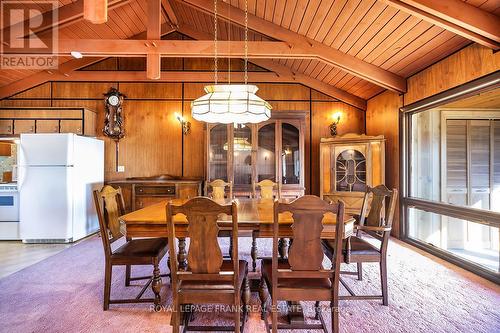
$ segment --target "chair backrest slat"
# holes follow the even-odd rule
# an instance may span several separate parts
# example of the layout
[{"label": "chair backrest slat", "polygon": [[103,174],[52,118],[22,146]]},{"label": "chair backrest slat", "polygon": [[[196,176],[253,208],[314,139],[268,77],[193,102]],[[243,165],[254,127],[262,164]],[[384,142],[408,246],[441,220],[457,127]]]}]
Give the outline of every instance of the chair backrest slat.
[{"label": "chair backrest slat", "polygon": [[[314,212],[306,210],[294,210],[292,214],[294,220],[292,228],[293,232],[293,242],[288,251],[288,259],[292,270],[302,271],[307,270],[319,270],[323,268],[322,264],[324,255],[321,244],[321,234],[323,230],[323,226],[322,222],[324,215],[319,212]],[[303,259],[307,257],[307,261]]]},{"label": "chair backrest slat", "polygon": [[[232,216],[232,234],[233,244],[236,248],[233,248],[233,259],[235,263],[233,267],[233,280],[238,278],[237,266],[238,255],[237,255],[237,211],[235,203],[227,204],[222,205],[207,197],[197,197],[187,201],[181,205],[174,205],[170,202],[167,207],[167,226],[169,230],[169,240],[170,244],[175,243],[175,227],[174,216],[178,214],[183,214],[187,217],[188,225],[188,233],[190,240],[187,259],[188,259],[188,271],[192,274],[186,279],[197,280],[207,279],[209,278],[213,280],[217,273],[220,273],[223,262],[222,252],[218,240],[219,229],[217,222],[219,215],[224,214]],[[170,250],[171,266],[173,282],[179,280],[177,274],[178,270],[175,246],[170,245]],[[227,280],[227,276],[220,275],[220,280]]]},{"label": "chair backrest slat", "polygon": [[[206,195],[211,197],[212,199],[217,200],[221,200],[225,199],[226,193],[226,187],[230,189],[229,190],[228,198],[232,199],[233,195],[233,189],[232,182],[225,182],[225,181],[221,179],[217,179],[213,181],[206,183],[206,187],[205,191]],[[211,191],[210,195],[208,194],[210,188],[212,190]]]},{"label": "chair backrest slat", "polygon": [[[289,248],[288,261],[291,267],[291,271],[301,272],[308,271],[315,272],[323,270],[323,261],[324,255],[321,243],[321,235],[324,227],[323,222],[325,214],[331,213],[335,214],[337,219],[335,228],[336,232],[336,237],[341,247],[344,228],[343,203],[328,203],[315,196],[308,195],[297,199],[290,203],[281,203],[276,200],[275,204],[273,245],[277,246],[278,242],[279,214],[290,212],[293,218],[292,231],[293,234],[292,243]],[[275,260],[277,270],[277,260],[273,255],[273,260]]]},{"label": "chair backrest slat", "polygon": [[[260,190],[260,198],[263,199],[269,199],[280,198],[281,194],[280,196],[279,184],[274,182],[268,178],[257,183],[253,183],[252,186],[252,194],[254,198],[257,198],[257,188],[261,189]],[[276,196],[275,193],[275,188],[276,190]]]},{"label": "chair backrest slat", "polygon": [[[397,189],[389,190],[384,184],[374,187],[367,187],[362,206],[360,217],[360,225],[379,227],[383,226],[391,228],[394,216],[398,194]],[[381,233],[377,233],[369,231],[364,231],[382,242],[382,251],[387,247],[387,243],[390,235],[390,230]]]},{"label": "chair backrest slat", "polygon": [[106,256],[111,254],[111,244],[123,236],[120,229],[119,217],[125,213],[123,198],[121,188],[116,189],[109,185],[105,185],[100,191],[94,190],[93,196],[99,222],[101,236]]}]

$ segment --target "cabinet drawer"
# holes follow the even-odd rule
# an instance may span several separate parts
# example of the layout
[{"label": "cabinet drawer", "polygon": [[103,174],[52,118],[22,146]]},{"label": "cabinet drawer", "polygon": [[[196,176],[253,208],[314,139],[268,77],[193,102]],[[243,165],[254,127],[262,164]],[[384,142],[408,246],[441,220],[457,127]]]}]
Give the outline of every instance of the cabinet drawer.
[{"label": "cabinet drawer", "polygon": [[150,195],[157,196],[155,195],[164,196],[175,196],[176,191],[175,189],[175,185],[163,186],[154,186],[148,185],[150,186],[136,186],[136,195]]},{"label": "cabinet drawer", "polygon": [[14,120],[14,134],[31,133],[35,133],[35,120]]},{"label": "cabinet drawer", "polygon": [[171,199],[172,198],[167,196],[163,197],[158,196],[152,197],[147,196],[143,196],[141,197],[136,197],[135,204],[135,209],[141,209],[163,201]]},{"label": "cabinet drawer", "polygon": [[13,121],[11,120],[0,120],[0,135],[12,135],[13,133]]},{"label": "cabinet drawer", "polygon": [[36,132],[39,133],[59,133],[59,121],[57,120],[37,120],[36,128]]},{"label": "cabinet drawer", "polygon": [[83,134],[83,124],[82,120],[61,120],[60,123],[60,132],[63,133],[68,133]]}]

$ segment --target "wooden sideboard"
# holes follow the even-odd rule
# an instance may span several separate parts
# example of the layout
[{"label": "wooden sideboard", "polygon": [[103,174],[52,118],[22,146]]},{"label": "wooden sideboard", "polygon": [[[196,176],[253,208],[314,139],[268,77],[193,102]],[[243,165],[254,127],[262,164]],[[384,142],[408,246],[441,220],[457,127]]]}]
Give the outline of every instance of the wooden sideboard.
[{"label": "wooden sideboard", "polygon": [[88,136],[96,136],[96,122],[97,116],[95,112],[85,108],[45,107],[4,107],[0,109],[0,136],[6,136],[17,135],[25,133],[73,133]]},{"label": "wooden sideboard", "polygon": [[108,184],[121,187],[125,203],[125,210],[132,211],[143,208],[167,199],[178,198],[184,199],[202,195],[202,180],[192,179],[182,179],[172,178],[165,176],[154,176],[156,177],[133,178],[129,178],[122,180],[110,181]]}]

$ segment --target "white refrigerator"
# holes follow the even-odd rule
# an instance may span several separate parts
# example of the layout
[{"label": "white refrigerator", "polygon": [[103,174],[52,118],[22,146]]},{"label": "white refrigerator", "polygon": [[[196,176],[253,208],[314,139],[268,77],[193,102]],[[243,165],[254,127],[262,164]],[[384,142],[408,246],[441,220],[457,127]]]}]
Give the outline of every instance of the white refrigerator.
[{"label": "white refrigerator", "polygon": [[103,186],[104,174],[104,144],[102,140],[70,134],[22,134],[20,139],[18,169],[18,184],[20,195],[20,231],[21,239],[26,243],[64,243],[77,241],[97,231],[99,226],[92,196],[93,189],[99,189]]}]

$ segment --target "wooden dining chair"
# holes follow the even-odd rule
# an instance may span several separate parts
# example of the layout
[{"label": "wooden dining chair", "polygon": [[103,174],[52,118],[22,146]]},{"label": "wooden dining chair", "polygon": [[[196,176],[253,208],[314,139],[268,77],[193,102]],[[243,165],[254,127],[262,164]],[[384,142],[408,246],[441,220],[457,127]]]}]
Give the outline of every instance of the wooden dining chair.
[{"label": "wooden dining chair", "polygon": [[[220,200],[224,200],[226,197],[226,186],[228,189],[228,198],[232,200],[233,198],[233,187],[232,182],[226,182],[221,179],[217,179],[211,182],[207,182],[205,185],[205,195],[217,201]],[[224,257],[231,258],[232,252],[233,244],[231,236],[231,233],[225,230],[221,230],[219,233],[219,237],[229,238],[229,243],[228,254]],[[209,194],[209,189],[212,191]]]},{"label": "wooden dining chair", "polygon": [[[276,183],[269,179],[265,179],[260,182],[256,183],[252,183],[252,198],[259,198],[267,200],[272,200],[275,198],[279,198],[281,197],[279,188],[279,184]],[[259,231],[253,231],[252,234],[251,259],[252,259],[252,271],[255,272],[256,268],[257,259],[260,259],[258,255],[257,241],[256,241],[259,236]],[[260,195],[259,197],[258,192]],[[259,191],[256,190],[259,189]],[[280,240],[282,242],[284,241]]]},{"label": "wooden dining chair", "polygon": [[[122,193],[120,188],[116,189],[106,184],[101,191],[96,190],[93,192],[94,202],[97,212],[100,229],[100,233],[105,255],[104,310],[108,310],[110,304],[129,303],[155,303],[155,309],[159,309],[160,304],[161,276],[168,276],[160,274],[159,264],[161,260],[168,251],[167,244],[167,239],[163,238],[131,239],[126,239],[125,243],[113,251],[110,245],[124,236],[120,229],[119,216],[124,215],[125,211]],[[130,299],[111,299],[111,291],[112,269],[116,265],[126,266],[125,282],[125,286],[129,286],[131,281],[142,280],[148,280],[136,298]],[[131,267],[134,265],[153,265],[153,276],[131,277]],[[154,299],[150,298],[141,298],[148,287],[151,283],[154,294]]]},{"label": "wooden dining chair", "polygon": [[217,179],[211,182],[207,182],[205,185],[205,192],[207,196],[215,200],[222,200],[226,198],[226,188],[228,188],[228,198],[231,199],[233,198],[233,187],[232,182],[225,182],[225,181],[221,179]]},{"label": "wooden dining chair", "polygon": [[[170,246],[170,256],[172,277],[173,303],[172,324],[174,333],[180,332],[181,320],[185,326],[183,332],[190,330],[233,330],[240,333],[241,314],[243,316],[241,331],[243,331],[250,294],[249,284],[247,279],[248,265],[246,261],[238,259],[238,223],[236,203],[222,205],[206,197],[196,197],[179,206],[169,203],[167,207],[167,223]],[[196,305],[199,304],[224,304],[229,306],[234,313],[234,327],[223,327],[189,326],[191,319],[192,311],[185,313],[183,321],[181,317],[181,310],[183,305]],[[187,217],[190,242],[188,253],[188,267],[186,271],[179,270],[175,252],[175,227],[174,218],[175,214],[183,214]],[[232,260],[224,260],[218,239],[219,228],[217,222],[220,213],[232,216],[231,236],[235,245],[232,250]],[[244,305],[243,312],[239,312],[242,300]]]},{"label": "wooden dining chair", "polygon": [[[362,264],[372,262],[379,263],[380,268],[381,288],[382,295],[356,295],[343,279],[341,279],[342,285],[346,288],[350,295],[341,297],[341,299],[358,300],[363,300],[382,299],[383,305],[388,305],[387,262],[387,250],[396,204],[398,193],[396,189],[390,190],[384,185],[379,185],[373,188],[367,187],[359,217],[355,215],[356,221],[356,235],[349,238],[344,244],[343,261],[348,264],[353,263],[357,264],[357,272],[340,272],[344,274],[358,275],[358,280],[362,280]],[[333,244],[329,241],[324,241],[323,244],[327,257],[332,257],[333,253]],[[379,241],[378,247],[362,238],[364,233]]]},{"label": "wooden dining chair", "polygon": [[[339,332],[339,323],[338,300],[340,263],[344,230],[344,202],[328,203],[315,196],[307,195],[288,203],[280,203],[276,201],[274,205],[273,240],[273,255],[271,259],[263,259],[262,264],[262,276],[260,293],[263,315],[268,330],[266,299],[265,287],[270,291],[272,302],[272,332],[276,333],[278,329],[321,329],[328,332],[319,307],[319,301],[329,301],[332,315],[331,332]],[[320,320],[320,324],[293,324],[277,325],[278,300],[289,301],[316,301],[316,317]],[[336,255],[333,256],[331,269],[324,269],[323,264],[324,254],[322,248],[321,235],[324,228],[323,219],[326,213],[332,213],[336,215],[335,235],[335,247]],[[293,219],[292,232],[292,241],[287,259],[278,259],[279,215],[287,212],[291,213]]]},{"label": "wooden dining chair", "polygon": [[279,185],[271,180],[267,179],[261,181],[256,183],[252,183],[252,194],[253,198],[258,198],[257,191],[258,189],[260,193],[260,198],[265,199],[269,199],[280,198],[280,196]]}]

